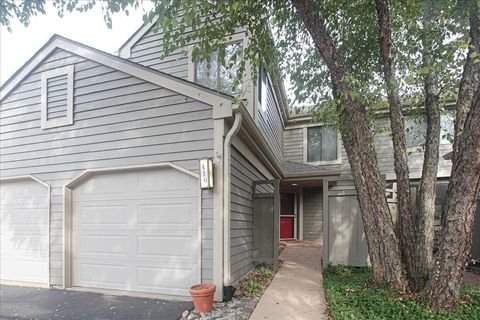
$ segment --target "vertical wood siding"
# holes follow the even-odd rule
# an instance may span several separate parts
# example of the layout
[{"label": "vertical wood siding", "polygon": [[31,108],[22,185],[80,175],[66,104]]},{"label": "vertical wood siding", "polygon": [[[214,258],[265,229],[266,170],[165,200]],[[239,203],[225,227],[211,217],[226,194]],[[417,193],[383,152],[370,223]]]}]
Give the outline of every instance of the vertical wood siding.
[{"label": "vertical wood siding", "polygon": [[304,188],[303,191],[303,239],[308,240],[312,240],[323,239],[323,197],[322,188]]},{"label": "vertical wood siding", "polygon": [[[51,185],[50,255],[51,284],[62,285],[63,251],[63,186],[86,169],[171,162],[198,173],[198,159],[213,156],[213,130],[212,107],[131,76],[64,51],[56,51],[27,78],[0,104],[0,167],[2,176],[33,175]],[[74,125],[44,130],[40,128],[40,72],[71,64],[75,64],[74,99]],[[202,281],[213,281],[213,204],[211,191],[203,191],[202,199]]]},{"label": "vertical wood siding", "polygon": [[266,179],[236,148],[232,147],[231,169],[231,276],[232,282],[237,280],[253,268],[253,187],[253,182]]}]

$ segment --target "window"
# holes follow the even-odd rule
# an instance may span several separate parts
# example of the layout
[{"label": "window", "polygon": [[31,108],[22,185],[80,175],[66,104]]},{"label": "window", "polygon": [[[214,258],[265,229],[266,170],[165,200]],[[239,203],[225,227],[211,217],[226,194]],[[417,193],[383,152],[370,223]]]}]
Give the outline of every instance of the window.
[{"label": "window", "polygon": [[[406,135],[406,144],[407,148],[414,148],[419,147],[425,144],[426,133],[427,127],[426,120],[425,116],[407,116],[405,120]],[[440,131],[440,144],[450,144],[454,131],[454,115],[453,111],[449,110],[441,114],[440,119],[441,130]]]},{"label": "window", "polygon": [[[210,59],[196,63],[195,68],[195,81],[199,84],[218,91],[234,95],[239,94],[242,90],[242,84],[234,84],[242,57],[242,42],[235,42],[227,44],[222,48],[223,52],[216,50],[212,52]],[[220,58],[224,55],[224,57],[226,66],[222,66]]]},{"label": "window", "polygon": [[47,71],[42,73],[41,84],[41,128],[45,129],[69,125],[73,124],[73,89],[74,65]]},{"label": "window", "polygon": [[258,91],[258,102],[260,105],[262,111],[265,112],[267,108],[267,74],[264,68],[260,68],[259,70]]},{"label": "window", "polygon": [[[444,214],[444,209],[446,197],[446,194],[448,186],[448,181],[442,180],[438,180],[436,187],[435,205],[434,218],[434,225],[439,226],[443,224]],[[414,206],[415,208],[416,214],[417,216],[419,211],[420,205],[420,187],[419,182],[413,182],[411,186],[412,193]]]},{"label": "window", "polygon": [[318,163],[334,161],[338,161],[338,143],[337,134],[334,129],[322,126],[315,127],[310,127],[306,128],[306,147],[304,151],[304,157],[307,163]]}]

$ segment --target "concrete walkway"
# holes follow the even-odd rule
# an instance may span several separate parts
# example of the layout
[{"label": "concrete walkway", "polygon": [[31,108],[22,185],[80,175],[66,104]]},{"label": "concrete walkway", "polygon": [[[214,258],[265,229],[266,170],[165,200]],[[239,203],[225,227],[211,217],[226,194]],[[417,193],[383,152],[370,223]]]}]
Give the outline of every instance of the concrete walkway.
[{"label": "concrete walkway", "polygon": [[280,319],[285,320],[319,320],[328,319],[326,308],[326,303],[323,282],[321,261],[322,257],[322,248],[320,243],[315,241],[299,241],[295,242],[288,242],[280,257],[284,262],[282,266],[272,282],[263,295],[252,315],[249,320],[263,320],[267,319],[276,320]]}]

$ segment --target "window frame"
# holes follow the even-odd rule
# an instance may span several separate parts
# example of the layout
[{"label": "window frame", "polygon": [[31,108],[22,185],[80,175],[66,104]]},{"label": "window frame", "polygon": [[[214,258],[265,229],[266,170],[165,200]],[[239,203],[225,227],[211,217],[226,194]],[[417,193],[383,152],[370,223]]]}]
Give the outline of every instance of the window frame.
[{"label": "window frame", "polygon": [[[405,114],[404,119],[405,129],[407,129],[407,118],[413,119],[419,117],[426,117],[425,114],[423,113],[418,115]],[[444,131],[442,127],[441,127],[440,128],[440,138],[439,145],[441,146],[445,146],[452,145],[452,143],[448,141],[446,141],[441,137],[444,135]],[[455,110],[450,108],[449,108],[440,113],[440,118],[444,117],[446,113],[453,113],[453,121],[455,121]],[[422,147],[422,144],[418,145],[412,146],[406,146],[407,150],[407,152],[415,152],[420,148]],[[407,132],[405,132],[405,139],[407,142]],[[442,122],[442,119],[440,119],[440,127]],[[425,124],[426,122],[426,118],[425,119]],[[423,133],[426,134],[426,131]]]},{"label": "window frame", "polygon": [[[67,66],[43,72],[41,76],[41,104],[40,108],[41,114],[41,128],[46,129],[70,125],[74,124],[73,117],[74,81],[74,65]],[[67,87],[66,116],[61,118],[48,119],[48,103],[47,99],[48,93],[48,80],[57,77],[67,75]]]},{"label": "window frame", "polygon": [[[196,81],[197,67],[197,63],[192,61],[193,48],[196,46],[191,44],[188,48],[188,81],[194,82],[196,84],[201,85]],[[241,58],[244,59],[244,51],[247,46],[247,39],[242,33],[238,33],[228,37],[222,44],[226,46],[227,45],[235,43],[241,43],[242,47],[242,53]],[[245,93],[245,86],[244,81],[241,84],[241,90],[239,94],[243,96]],[[245,75],[249,68],[246,68],[245,73],[243,76],[245,79]],[[218,88],[216,89],[208,88],[219,92]],[[230,94],[223,92],[221,93]]]},{"label": "window frame", "polygon": [[337,159],[333,160],[324,160],[320,161],[308,162],[308,129],[311,128],[321,127],[319,128],[327,127],[323,124],[311,124],[313,125],[308,125],[303,128],[303,163],[311,165],[321,165],[336,164],[340,164],[342,163],[341,154],[341,146],[342,148],[340,136],[336,130],[335,133],[336,131],[337,141]]}]

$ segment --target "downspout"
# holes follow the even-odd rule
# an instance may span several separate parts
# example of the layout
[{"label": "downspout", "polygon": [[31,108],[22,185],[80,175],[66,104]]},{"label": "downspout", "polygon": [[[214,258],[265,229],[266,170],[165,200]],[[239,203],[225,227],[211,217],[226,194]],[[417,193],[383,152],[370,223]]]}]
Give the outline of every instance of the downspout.
[{"label": "downspout", "polygon": [[230,234],[230,226],[231,228],[230,217],[231,204],[230,199],[231,181],[230,177],[231,167],[230,163],[231,153],[231,142],[233,137],[237,134],[241,127],[243,117],[239,109],[234,109],[233,112],[234,118],[234,122],[230,130],[226,135],[224,142],[224,163],[223,161],[224,168],[223,172],[224,176],[223,181],[224,190],[223,199],[224,203],[223,210],[224,210],[223,217],[223,228],[224,226],[223,235],[223,280],[224,286],[229,286],[231,281],[230,250],[231,243]]}]

